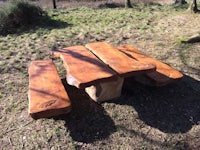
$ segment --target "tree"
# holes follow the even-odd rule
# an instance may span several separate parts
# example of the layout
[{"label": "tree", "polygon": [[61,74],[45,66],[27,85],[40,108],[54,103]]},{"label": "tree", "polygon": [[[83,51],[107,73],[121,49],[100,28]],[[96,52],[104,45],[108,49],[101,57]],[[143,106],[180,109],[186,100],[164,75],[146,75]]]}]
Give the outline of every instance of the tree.
[{"label": "tree", "polygon": [[197,6],[197,2],[198,1],[194,0],[192,2],[192,9],[194,12],[198,12],[199,11]]},{"label": "tree", "polygon": [[53,0],[53,8],[56,9],[56,0]]},{"label": "tree", "polygon": [[125,0],[125,8],[132,8],[131,1],[129,0]]},{"label": "tree", "polygon": [[192,0],[192,1],[188,9],[191,11],[195,13],[199,12],[197,5],[197,1],[196,0]]}]

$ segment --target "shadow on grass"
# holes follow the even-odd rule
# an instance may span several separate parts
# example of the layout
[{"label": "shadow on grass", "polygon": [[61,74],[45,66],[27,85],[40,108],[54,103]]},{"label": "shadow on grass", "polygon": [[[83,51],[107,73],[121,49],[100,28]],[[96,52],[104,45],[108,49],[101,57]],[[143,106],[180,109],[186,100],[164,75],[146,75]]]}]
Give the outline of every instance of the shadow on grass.
[{"label": "shadow on grass", "polygon": [[37,23],[34,23],[33,26],[37,28],[38,27],[51,30],[51,29],[55,29],[56,27],[56,29],[65,28],[73,25],[71,24],[69,24],[60,20],[54,20],[49,17],[46,17],[46,18],[39,20],[37,21],[39,21],[37,25]]},{"label": "shadow on grass", "polygon": [[71,136],[73,140],[86,143],[91,143],[96,141],[99,140],[107,138],[109,135],[116,131],[116,128],[112,119],[108,116],[103,107],[95,102],[90,100],[84,92],[78,89],[73,86],[71,86],[66,83],[66,79],[62,79],[63,85],[64,85],[72,103],[72,110],[70,114],[66,115],[62,115],[55,119],[60,119],[65,121],[66,128],[70,131],[70,136]]},{"label": "shadow on grass", "polygon": [[[191,50],[186,47],[189,45],[185,44],[181,44],[179,48],[178,47],[178,51],[181,61],[186,69],[187,70],[193,73],[194,74],[198,75],[199,77],[200,75],[200,66],[198,67],[194,67],[188,64],[188,60],[186,59],[190,56],[184,56],[186,55],[183,53],[188,53],[186,54],[189,55],[191,53],[189,51]],[[184,51],[182,50],[185,49],[186,49],[186,52]]]},{"label": "shadow on grass", "polygon": [[124,4],[116,3],[104,3],[106,4],[101,4],[97,7],[100,8],[102,9],[103,8],[124,8],[125,7]]},{"label": "shadow on grass", "polygon": [[[97,7],[101,9],[102,8],[125,8],[125,3],[124,2],[122,3],[117,3],[115,2],[109,3],[105,2],[107,3],[101,4]],[[141,2],[139,3],[133,3],[132,5],[134,9],[140,8],[142,5],[140,4],[143,4],[145,6],[163,6],[158,3],[149,2],[143,3],[145,2]]]},{"label": "shadow on grass", "polygon": [[[134,78],[126,78],[125,80],[121,98],[113,100],[107,101],[107,103],[113,103],[123,105],[128,105],[134,107],[138,114],[139,118],[146,124],[150,126],[158,129],[163,132],[168,133],[185,133],[191,129],[193,125],[197,125],[200,124],[200,82],[190,77],[185,75],[183,79],[173,84],[167,86],[161,87],[154,87],[146,86],[135,81]],[[74,87],[67,84],[65,78],[62,81],[67,91],[72,102],[72,112],[66,115],[62,115],[55,118],[54,119],[64,120],[65,122],[66,129],[69,130],[72,139],[79,142],[90,143],[107,138],[118,129],[122,130],[128,134],[139,135],[148,141],[165,146],[170,146],[169,143],[162,143],[162,144],[147,137],[136,131],[128,129],[124,126],[115,126],[114,122],[108,115],[102,106],[93,101],[90,100],[84,92]],[[122,100],[123,98],[127,100]]]},{"label": "shadow on grass", "polygon": [[136,82],[133,78],[127,78],[125,81],[123,91],[123,96],[128,97],[126,101],[122,100],[108,101],[110,102],[122,105],[129,105],[135,108],[138,113],[139,118],[143,121],[148,125],[152,127],[156,128],[163,132],[168,133],[185,133],[191,129],[194,124],[200,124],[200,82],[185,75],[183,79],[176,83],[163,87],[152,87],[146,86]]}]

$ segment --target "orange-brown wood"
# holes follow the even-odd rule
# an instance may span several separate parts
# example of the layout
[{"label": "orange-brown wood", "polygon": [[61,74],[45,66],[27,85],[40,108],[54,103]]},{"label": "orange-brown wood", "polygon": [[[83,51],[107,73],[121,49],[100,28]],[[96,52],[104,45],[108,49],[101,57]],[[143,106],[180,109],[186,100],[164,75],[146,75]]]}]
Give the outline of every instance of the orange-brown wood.
[{"label": "orange-brown wood", "polygon": [[49,117],[67,113],[71,110],[71,104],[70,100],[60,79],[55,66],[52,61],[53,60],[39,60],[37,61],[32,61],[29,68],[29,91],[28,95],[29,99],[29,113],[32,117],[36,119],[38,118]]},{"label": "orange-brown wood", "polygon": [[60,56],[64,63],[64,65],[67,71],[67,76],[66,76],[68,84],[73,85],[79,88],[84,88],[92,85],[98,82],[102,82],[111,80],[115,80],[117,78],[116,73],[107,66],[102,62],[93,54],[83,46],[73,46],[62,49],[56,52],[54,50],[55,55],[58,56],[58,52]]},{"label": "orange-brown wood", "polygon": [[175,80],[179,79],[183,77],[183,74],[169,66],[169,65],[163,63],[153,58],[147,56],[143,53],[135,48],[129,45],[124,45],[126,46],[122,46],[118,47],[118,49],[127,54],[135,59],[136,59],[141,62],[152,64],[156,66],[156,70],[155,72],[147,73],[146,74],[148,77],[156,81],[157,83],[157,85],[164,85],[174,81]]},{"label": "orange-brown wood", "polygon": [[155,66],[151,64],[147,63],[140,62],[136,60],[132,59],[123,53],[121,52],[116,48],[104,42],[99,42],[95,43],[90,43],[85,46],[91,51],[105,63],[108,65],[117,72],[120,76],[125,77],[137,75],[141,74],[145,72],[150,72],[154,70],[155,70]]}]

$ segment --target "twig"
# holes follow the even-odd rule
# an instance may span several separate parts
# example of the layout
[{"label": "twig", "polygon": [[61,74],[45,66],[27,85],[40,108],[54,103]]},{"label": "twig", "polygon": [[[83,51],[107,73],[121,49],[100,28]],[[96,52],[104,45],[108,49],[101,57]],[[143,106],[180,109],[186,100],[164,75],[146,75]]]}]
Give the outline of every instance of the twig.
[{"label": "twig", "polygon": [[9,138],[9,142],[11,146],[13,145],[12,142],[11,138]]}]

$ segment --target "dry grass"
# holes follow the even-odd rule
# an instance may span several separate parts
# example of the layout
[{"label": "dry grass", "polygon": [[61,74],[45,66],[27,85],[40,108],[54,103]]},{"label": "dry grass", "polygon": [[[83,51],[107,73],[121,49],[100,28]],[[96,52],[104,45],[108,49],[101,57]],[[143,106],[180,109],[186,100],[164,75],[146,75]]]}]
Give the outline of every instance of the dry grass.
[{"label": "dry grass", "polygon": [[[0,149],[167,149],[186,149],[197,150],[200,146],[200,70],[200,44],[182,44],[181,41],[199,31],[200,27],[200,21],[199,14],[190,14],[181,9],[175,8],[171,6],[165,6],[152,5],[148,6],[140,6],[126,10],[122,8],[111,9],[107,8],[103,9],[76,8],[52,10],[48,10],[49,15],[58,25],[38,26],[15,34],[4,36],[0,36],[0,72],[1,74],[0,83]],[[52,46],[62,47],[80,44],[82,45],[94,41],[105,41],[117,46],[123,44],[129,44],[138,48],[147,54],[169,64],[184,73],[185,77],[180,82],[164,87],[159,88],[146,86],[138,83],[131,79],[126,79],[122,95],[120,98],[100,104],[97,104],[86,97],[84,93],[71,86],[67,85],[65,79],[62,79],[72,101],[73,109],[70,114],[53,118],[34,120],[28,116],[27,112],[28,104],[27,96],[28,86],[28,76],[27,69],[31,60],[40,59],[45,59],[50,57],[49,52]],[[58,65],[61,77],[64,78],[65,72],[59,59],[53,61]]]}]

